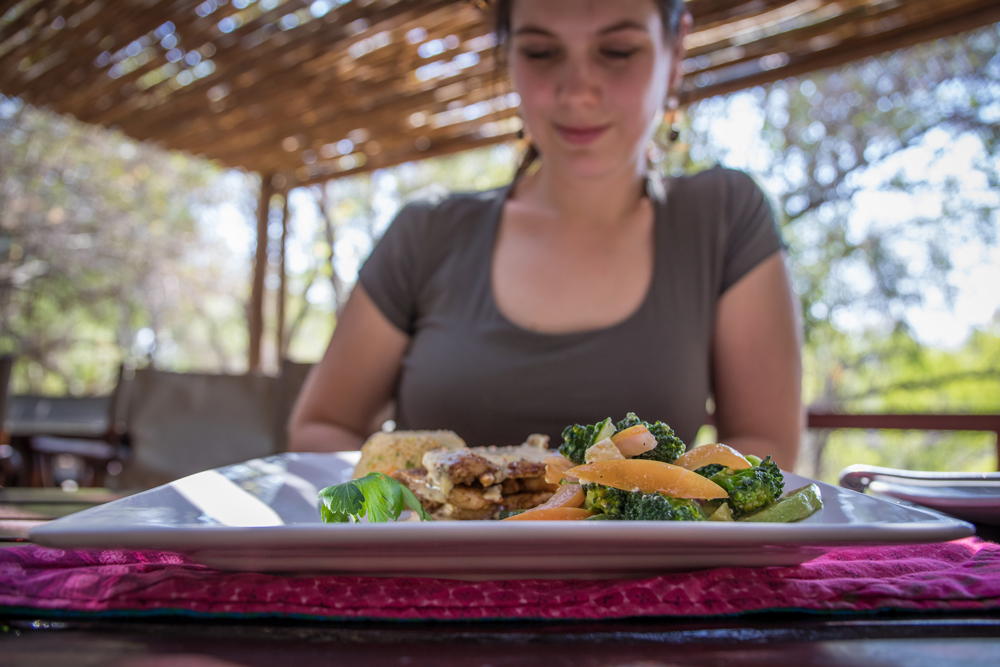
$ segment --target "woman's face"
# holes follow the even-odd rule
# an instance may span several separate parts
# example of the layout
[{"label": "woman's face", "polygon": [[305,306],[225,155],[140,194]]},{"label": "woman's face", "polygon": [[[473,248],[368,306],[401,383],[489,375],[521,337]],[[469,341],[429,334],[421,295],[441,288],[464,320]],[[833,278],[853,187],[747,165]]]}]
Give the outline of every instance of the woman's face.
[{"label": "woman's face", "polygon": [[646,146],[660,121],[671,78],[678,74],[679,40],[665,38],[661,16],[653,0],[517,0],[513,3],[509,60],[514,86],[520,96],[522,116],[547,168],[583,178],[608,175],[622,169],[641,170],[646,163]]}]

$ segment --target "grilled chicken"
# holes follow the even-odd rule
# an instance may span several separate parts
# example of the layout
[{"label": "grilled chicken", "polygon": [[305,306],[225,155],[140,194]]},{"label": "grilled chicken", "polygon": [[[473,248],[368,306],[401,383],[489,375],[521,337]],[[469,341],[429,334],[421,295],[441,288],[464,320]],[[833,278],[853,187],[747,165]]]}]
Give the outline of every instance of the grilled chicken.
[{"label": "grilled chicken", "polygon": [[496,519],[501,509],[516,510],[533,508],[549,499],[558,486],[545,481],[546,465],[544,460],[551,455],[545,448],[548,439],[544,436],[532,436],[527,443],[518,447],[491,447],[450,450],[444,449],[427,452],[423,457],[421,467],[395,471],[392,476],[412,490],[426,510],[437,518],[451,520]]}]

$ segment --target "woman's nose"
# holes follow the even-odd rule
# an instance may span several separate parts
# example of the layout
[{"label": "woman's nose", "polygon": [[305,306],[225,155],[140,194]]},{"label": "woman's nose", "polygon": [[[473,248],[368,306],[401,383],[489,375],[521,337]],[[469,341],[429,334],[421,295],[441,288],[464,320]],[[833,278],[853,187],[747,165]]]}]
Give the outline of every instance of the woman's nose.
[{"label": "woman's nose", "polygon": [[584,58],[570,58],[565,61],[558,92],[563,101],[581,103],[595,103],[600,100],[602,91],[600,78],[593,63]]}]

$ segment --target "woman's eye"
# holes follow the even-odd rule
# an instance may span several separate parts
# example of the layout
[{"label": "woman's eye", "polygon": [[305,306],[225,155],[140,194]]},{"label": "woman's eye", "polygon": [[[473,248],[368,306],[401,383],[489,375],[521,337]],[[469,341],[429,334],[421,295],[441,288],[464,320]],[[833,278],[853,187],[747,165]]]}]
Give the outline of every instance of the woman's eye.
[{"label": "woman's eye", "polygon": [[624,60],[633,56],[638,51],[635,49],[602,49],[602,54],[609,59]]},{"label": "woman's eye", "polygon": [[551,58],[555,56],[557,52],[555,49],[524,49],[522,52],[524,56],[530,59],[541,60]]}]

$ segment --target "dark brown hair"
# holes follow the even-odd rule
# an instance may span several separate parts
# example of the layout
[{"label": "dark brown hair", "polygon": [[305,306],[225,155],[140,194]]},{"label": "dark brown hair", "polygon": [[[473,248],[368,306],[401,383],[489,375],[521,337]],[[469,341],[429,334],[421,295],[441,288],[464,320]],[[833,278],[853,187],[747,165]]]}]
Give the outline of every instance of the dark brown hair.
[{"label": "dark brown hair", "polygon": [[[510,35],[512,11],[514,0],[494,0],[494,30],[496,38],[498,62],[502,62],[508,39]],[[677,37],[682,18],[687,11],[684,0],[653,0],[660,13],[665,35],[669,38]],[[531,142],[522,158],[514,176],[515,181],[521,178],[536,160],[541,156],[535,144]]]}]

